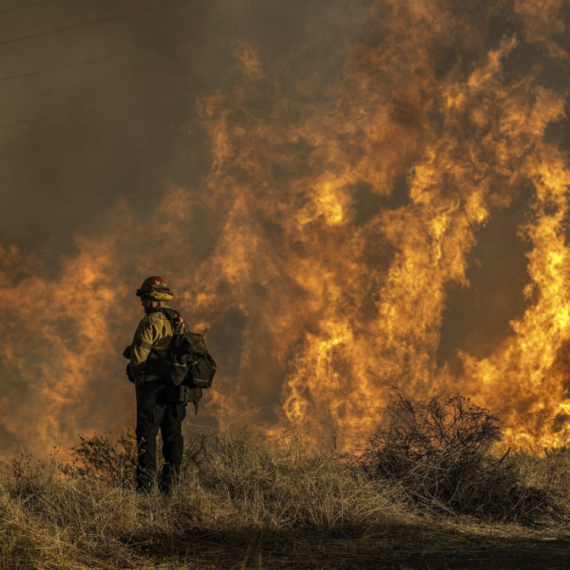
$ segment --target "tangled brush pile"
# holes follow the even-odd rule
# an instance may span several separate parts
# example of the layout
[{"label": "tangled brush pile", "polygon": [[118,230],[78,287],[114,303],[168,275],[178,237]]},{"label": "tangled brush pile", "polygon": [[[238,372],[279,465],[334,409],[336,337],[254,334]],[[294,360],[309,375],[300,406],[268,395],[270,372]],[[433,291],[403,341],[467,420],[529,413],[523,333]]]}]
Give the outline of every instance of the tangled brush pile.
[{"label": "tangled brush pile", "polygon": [[439,395],[424,401],[416,401],[397,391],[388,407],[386,426],[373,436],[364,455],[364,461],[374,476],[398,484],[411,501],[422,509],[468,515],[495,520],[512,520],[523,523],[533,523],[543,517],[557,517],[563,515],[554,491],[530,486],[524,483],[516,463],[509,455],[509,451],[499,456],[491,454],[492,447],[502,438],[498,418],[462,396],[446,397]]}]

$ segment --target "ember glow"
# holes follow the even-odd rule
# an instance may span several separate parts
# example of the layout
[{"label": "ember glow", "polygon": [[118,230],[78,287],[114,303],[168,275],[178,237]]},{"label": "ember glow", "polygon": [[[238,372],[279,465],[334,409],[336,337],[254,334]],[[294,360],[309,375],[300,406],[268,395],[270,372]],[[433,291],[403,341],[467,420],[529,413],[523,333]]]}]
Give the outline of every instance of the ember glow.
[{"label": "ember glow", "polygon": [[209,326],[208,343],[220,366],[216,386],[203,406],[201,423],[225,428],[241,416],[262,424],[269,434],[296,423],[307,426],[317,437],[338,435],[346,444],[373,431],[380,422],[390,386],[398,386],[417,398],[445,390],[467,396],[499,415],[510,437],[537,447],[564,444],[570,428],[570,298],[568,129],[566,119],[569,55],[566,25],[570,16],[560,0],[461,3],[444,0],[381,0],[359,3],[335,2],[330,9],[338,19],[351,3],[351,33],[339,38],[334,50],[340,64],[332,71],[315,64],[300,70],[317,43],[306,27],[306,47],[296,45],[273,60],[246,38],[232,43],[233,86],[197,100],[197,118],[211,156],[211,169],[199,183],[167,185],[159,205],[149,214],[135,214],[122,197],[106,215],[99,231],[75,236],[79,253],[61,260],[61,272],[53,279],[41,277],[41,262],[9,244],[0,247],[2,300],[2,436],[8,445],[43,450],[53,444],[70,445],[77,433],[120,428],[132,423],[132,397],[120,355],[140,317],[134,291],[148,274],[162,274],[177,295],[175,304],[197,331]]}]

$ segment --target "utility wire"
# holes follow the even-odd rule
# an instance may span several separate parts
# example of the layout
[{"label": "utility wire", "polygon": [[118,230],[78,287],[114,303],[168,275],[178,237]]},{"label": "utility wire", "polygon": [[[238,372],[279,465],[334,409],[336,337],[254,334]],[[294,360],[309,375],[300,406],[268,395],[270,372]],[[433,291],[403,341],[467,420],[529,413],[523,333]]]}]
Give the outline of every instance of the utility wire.
[{"label": "utility wire", "polygon": [[0,82],[2,82],[20,78],[28,77],[41,74],[75,67],[102,61],[109,59],[118,58],[135,53],[141,50],[130,50],[132,51],[123,52],[119,54],[114,54],[68,64],[46,68],[39,70],[0,77]]},{"label": "utility wire", "polygon": [[[82,108],[77,108],[72,111],[61,111],[39,117],[29,120],[19,121],[11,123],[0,123],[0,131],[2,131],[15,128],[24,127],[52,119],[71,116],[77,113],[87,113],[101,109],[112,107],[117,107],[125,105],[129,105],[135,102],[140,101],[146,98],[146,93],[133,97],[111,101],[109,102]],[[182,88],[169,91],[169,95],[174,95],[187,92],[187,87]]]},{"label": "utility wire", "polygon": [[[74,114],[71,112],[57,112],[30,120],[0,124],[0,131],[2,130],[21,127],[25,127],[37,123],[60,117],[66,117]],[[76,111],[82,113],[91,111],[95,111],[103,108],[117,106],[130,104],[136,101],[144,98],[142,95],[140,96],[118,101],[114,101],[81,109],[79,107]]]},{"label": "utility wire", "polygon": [[[116,59],[141,52],[145,49],[134,49],[118,53],[80,61],[38,70],[0,77],[0,82],[42,74],[90,64],[112,59]],[[193,41],[193,38],[186,39],[173,42],[153,43],[148,46],[158,48],[168,46],[179,45]]]},{"label": "utility wire", "polygon": [[10,8],[3,10],[0,11],[0,14],[26,9],[26,8],[44,4],[54,3],[58,1],[59,0],[42,0],[44,1],[35,2],[27,4],[23,6],[21,6]]},{"label": "utility wire", "polygon": [[173,2],[163,5],[136,11],[126,13],[96,20],[85,22],[71,26],[64,27],[53,30],[46,31],[10,39],[8,40],[0,41],[0,45],[5,45],[22,41],[33,38],[45,36],[58,33],[69,30],[77,29],[95,24],[107,22],[122,19],[134,15],[160,9],[160,8],[180,5],[188,3],[193,0],[184,0],[177,2]]},{"label": "utility wire", "polygon": [[[86,64],[113,58],[121,57],[142,51],[140,50],[131,50],[120,54],[113,54],[62,66],[26,73],[0,78],[0,82],[19,77],[24,77],[37,74]],[[13,128],[24,127],[40,122],[56,118],[70,116],[74,113],[60,111],[29,120],[19,121],[11,123],[0,123],[0,129],[5,130]],[[143,99],[144,95],[137,97],[132,97],[124,100],[114,101],[81,109],[77,109],[77,112],[87,112],[109,107],[124,105]],[[158,44],[154,44],[155,47],[183,44],[192,41],[192,39],[187,39],[174,42],[166,42]],[[110,19],[117,19],[140,13],[157,9],[159,7],[155,7],[107,19],[100,21],[107,21]],[[177,2],[170,2],[165,6],[178,6],[186,4],[192,0],[185,0]],[[89,25],[89,23],[85,23],[74,27]],[[55,33],[59,30],[48,33]]]}]

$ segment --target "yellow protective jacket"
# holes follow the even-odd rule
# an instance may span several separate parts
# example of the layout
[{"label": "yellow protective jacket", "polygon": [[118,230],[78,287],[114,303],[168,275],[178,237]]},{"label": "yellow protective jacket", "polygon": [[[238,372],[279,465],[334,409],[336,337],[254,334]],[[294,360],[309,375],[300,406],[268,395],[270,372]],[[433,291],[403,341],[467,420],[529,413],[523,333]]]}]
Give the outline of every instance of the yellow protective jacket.
[{"label": "yellow protective jacket", "polygon": [[[167,356],[173,336],[172,327],[167,317],[160,310],[146,315],[140,322],[135,333],[131,347],[130,360],[130,373],[133,378],[139,378],[144,372],[144,380],[154,380],[161,377],[159,365],[160,359]],[[182,331],[186,332],[185,323],[182,323]],[[170,308],[163,304],[162,308]]]}]

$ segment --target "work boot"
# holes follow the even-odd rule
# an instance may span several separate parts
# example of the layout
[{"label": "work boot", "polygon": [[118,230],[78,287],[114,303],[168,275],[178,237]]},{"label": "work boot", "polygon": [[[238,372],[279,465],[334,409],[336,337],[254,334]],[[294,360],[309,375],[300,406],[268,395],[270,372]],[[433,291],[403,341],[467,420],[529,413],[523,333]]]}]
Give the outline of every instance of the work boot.
[{"label": "work boot", "polygon": [[172,464],[165,463],[161,471],[158,481],[158,488],[161,493],[165,495],[169,495],[172,491],[175,486],[177,486],[179,478],[179,468],[178,468]]},{"label": "work boot", "polygon": [[140,495],[147,496],[151,494],[153,489],[152,485],[147,484],[143,484],[141,485],[137,485],[136,490],[135,488],[136,493]]},{"label": "work boot", "polygon": [[136,484],[136,493],[143,495],[150,495],[155,487],[156,481],[156,473],[143,469],[137,469]]}]

